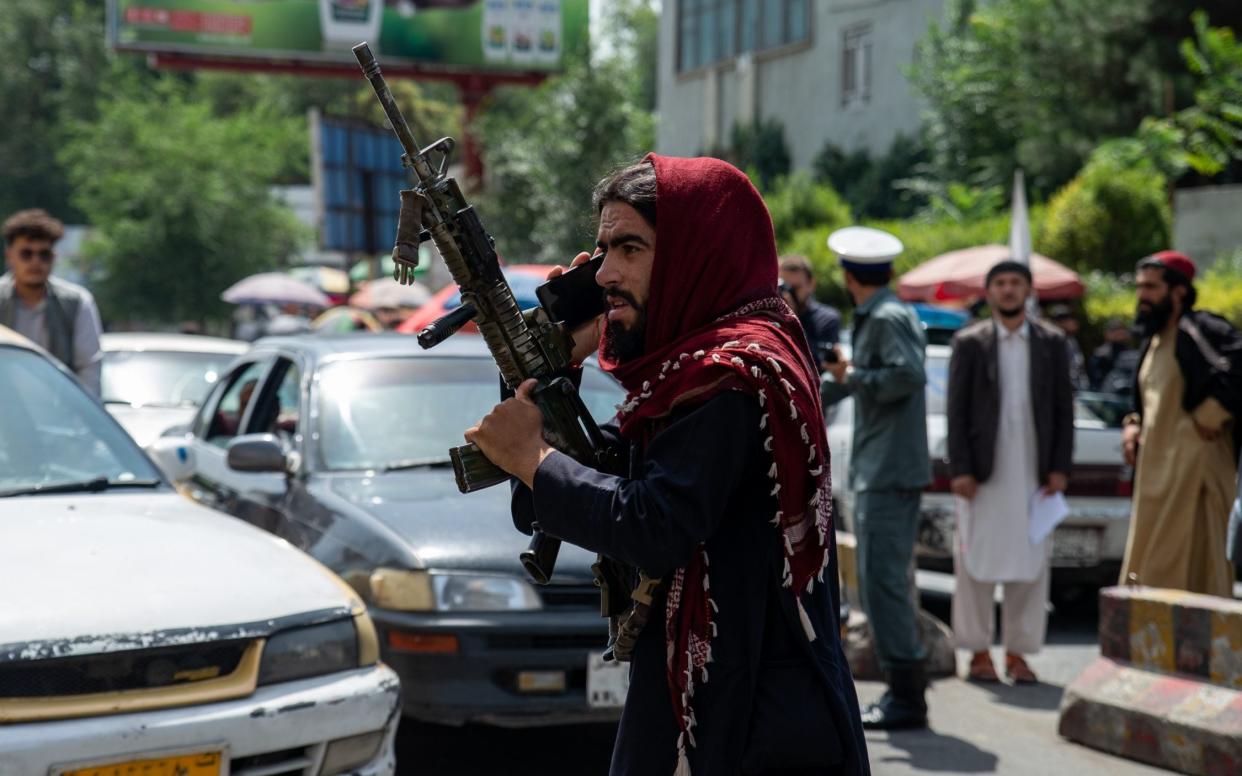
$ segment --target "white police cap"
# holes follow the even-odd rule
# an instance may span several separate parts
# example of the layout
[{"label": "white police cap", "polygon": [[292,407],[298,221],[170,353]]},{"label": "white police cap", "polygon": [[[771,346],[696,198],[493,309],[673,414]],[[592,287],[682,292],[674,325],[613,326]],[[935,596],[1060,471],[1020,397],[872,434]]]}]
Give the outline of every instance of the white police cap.
[{"label": "white police cap", "polygon": [[863,270],[879,270],[887,268],[904,250],[902,242],[895,236],[882,230],[868,227],[853,226],[836,230],[828,237],[827,245],[830,250],[837,254],[842,264],[848,268],[855,268]]}]

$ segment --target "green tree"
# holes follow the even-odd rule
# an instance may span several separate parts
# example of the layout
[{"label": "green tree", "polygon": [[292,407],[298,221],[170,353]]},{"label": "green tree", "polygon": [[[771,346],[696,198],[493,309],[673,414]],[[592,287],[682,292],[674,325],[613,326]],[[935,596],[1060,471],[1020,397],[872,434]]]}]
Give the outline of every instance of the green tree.
[{"label": "green tree", "polygon": [[626,87],[628,73],[617,61],[595,65],[582,62],[535,88],[502,89],[477,125],[486,167],[486,189],[480,199],[480,212],[503,254],[510,261],[564,261],[593,244],[589,196],[598,180],[609,171],[636,160],[651,147],[653,132],[652,116],[640,108]]},{"label": "green tree", "polygon": [[99,280],[94,286],[106,316],[153,323],[211,319],[225,314],[219,291],[254,271],[278,267],[295,250],[302,234],[291,213],[270,199],[268,183],[290,164],[290,155],[304,152],[304,139],[296,122],[261,105],[223,117],[215,117],[210,103],[187,95],[187,88],[167,78],[139,96],[124,88],[100,103],[98,118],[74,128],[59,160],[67,169],[75,203],[96,230],[85,250],[92,272]]},{"label": "green tree", "polygon": [[1170,241],[1172,216],[1166,197],[1166,178],[1149,163],[1131,167],[1118,165],[1108,153],[1092,159],[1079,175],[1056,194],[1049,203],[1044,231],[1037,243],[1037,249],[1055,259],[1072,265],[1081,270],[1130,271],[1141,257],[1167,247]]},{"label": "green tree", "polygon": [[612,56],[593,62],[586,51],[569,52],[567,70],[534,88],[518,87],[499,89],[474,125],[485,163],[485,188],[479,197],[479,212],[505,258],[514,262],[538,261],[563,262],[594,243],[590,197],[595,185],[607,172],[637,160],[654,146],[654,121],[649,108],[653,76],[644,71],[654,68],[654,57],[641,53],[654,51],[656,26],[648,0],[627,0],[608,10],[614,20],[629,15],[646,21],[632,28],[614,21],[604,26],[611,31]]},{"label": "green tree", "polygon": [[921,43],[910,77],[928,102],[926,133],[933,158],[935,177],[977,185],[1007,185],[1015,166],[1022,166],[1037,197],[1051,192],[1073,177],[1100,140],[1132,134],[1146,116],[1161,115],[1192,101],[1191,85],[1178,61],[1178,47],[1190,30],[1191,9],[1203,7],[1217,25],[1234,26],[1242,23],[1242,5],[1233,0],[1202,0],[1192,4],[1171,0],[1077,0],[1068,3],[1061,0],[949,0],[943,23],[932,25]]},{"label": "green tree", "polygon": [[925,203],[923,193],[903,187],[902,182],[922,172],[928,160],[925,147],[920,143],[904,135],[898,135],[887,152],[879,157],[873,157],[864,149],[847,152],[829,141],[817,156],[812,165],[816,178],[827,183],[840,192],[855,213],[865,218],[907,218],[913,216]]},{"label": "green tree", "polygon": [[96,95],[111,66],[105,49],[103,0],[7,0],[0,15],[0,107],[5,128],[0,134],[0,217],[24,207],[42,207],[70,222],[80,217],[71,203],[69,185],[56,153],[73,123],[93,118]]}]

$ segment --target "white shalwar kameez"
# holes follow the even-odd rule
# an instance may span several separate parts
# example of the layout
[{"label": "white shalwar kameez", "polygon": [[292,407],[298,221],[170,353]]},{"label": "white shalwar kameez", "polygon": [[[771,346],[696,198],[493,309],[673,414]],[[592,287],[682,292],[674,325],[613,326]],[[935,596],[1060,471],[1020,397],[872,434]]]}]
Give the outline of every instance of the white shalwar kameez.
[{"label": "white shalwar kameez", "polygon": [[996,323],[1000,412],[993,470],[988,480],[979,484],[975,498],[969,502],[959,501],[955,551],[956,590],[952,609],[952,626],[958,646],[975,652],[989,649],[994,636],[994,585],[1003,583],[1002,636],[1007,653],[1032,654],[1042,649],[1046,631],[1046,602],[1048,598],[1050,537],[1037,544],[1031,544],[1029,526],[1031,503],[1040,486],[1038,479],[1037,442],[1031,392],[1030,324],[1025,322],[1015,331]]}]

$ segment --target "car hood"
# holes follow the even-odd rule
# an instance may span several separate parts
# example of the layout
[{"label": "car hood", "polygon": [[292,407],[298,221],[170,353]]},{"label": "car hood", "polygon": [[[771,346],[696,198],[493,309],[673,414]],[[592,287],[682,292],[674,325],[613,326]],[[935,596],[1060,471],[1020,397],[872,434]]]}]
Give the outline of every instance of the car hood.
[{"label": "car hood", "polygon": [[4,541],[0,543],[0,585],[5,602],[0,623],[0,659],[30,659],[262,635],[284,624],[343,616],[358,605],[345,586],[323,567],[277,538],[230,517],[199,507],[172,492],[10,498],[2,501]]},{"label": "car hood", "polygon": [[[525,575],[517,556],[528,546],[529,538],[514,528],[510,507],[510,488],[504,484],[470,494],[463,494],[458,491],[451,468],[397,472],[372,476],[330,475],[322,480],[319,486],[385,524],[406,541],[422,566],[431,569],[500,572]],[[579,582],[594,579],[590,569],[596,554],[566,543],[559,554],[554,582]]]},{"label": "car hood", "polygon": [[171,427],[190,424],[197,412],[194,407],[136,407],[114,404],[107,407],[110,413],[140,446],[147,447]]}]

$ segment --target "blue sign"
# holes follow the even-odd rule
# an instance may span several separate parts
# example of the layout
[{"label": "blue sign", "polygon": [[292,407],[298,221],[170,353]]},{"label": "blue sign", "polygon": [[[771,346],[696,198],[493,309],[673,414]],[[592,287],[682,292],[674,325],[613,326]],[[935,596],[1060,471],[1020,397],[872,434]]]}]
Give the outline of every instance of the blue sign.
[{"label": "blue sign", "polygon": [[412,186],[412,174],[403,167],[401,160],[404,150],[391,131],[340,119],[320,118],[319,132],[324,218],[321,238],[323,249],[372,255],[390,252],[395,238],[400,205],[399,191]]}]

